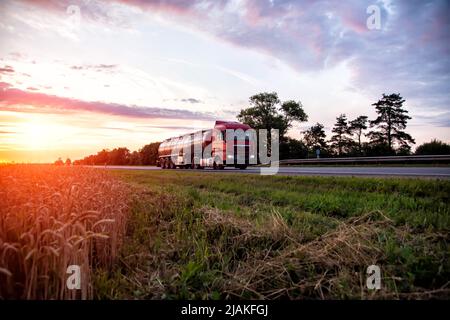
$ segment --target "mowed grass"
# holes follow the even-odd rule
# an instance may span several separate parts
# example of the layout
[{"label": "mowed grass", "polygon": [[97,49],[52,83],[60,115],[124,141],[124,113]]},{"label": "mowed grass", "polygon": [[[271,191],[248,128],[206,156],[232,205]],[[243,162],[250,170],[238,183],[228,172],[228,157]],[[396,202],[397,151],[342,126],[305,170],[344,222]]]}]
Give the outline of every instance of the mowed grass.
[{"label": "mowed grass", "polygon": [[[112,270],[96,272],[94,281],[96,298],[195,299],[228,299],[232,298],[269,299],[281,298],[298,299],[349,298],[353,299],[382,298],[420,299],[449,297],[449,283],[450,275],[449,252],[450,209],[449,205],[450,181],[444,180],[352,178],[348,177],[291,177],[173,171],[115,171],[111,173],[126,182],[133,194],[130,219],[119,261]],[[382,290],[371,291],[366,288],[366,268],[372,264],[380,265],[382,273]]]}]

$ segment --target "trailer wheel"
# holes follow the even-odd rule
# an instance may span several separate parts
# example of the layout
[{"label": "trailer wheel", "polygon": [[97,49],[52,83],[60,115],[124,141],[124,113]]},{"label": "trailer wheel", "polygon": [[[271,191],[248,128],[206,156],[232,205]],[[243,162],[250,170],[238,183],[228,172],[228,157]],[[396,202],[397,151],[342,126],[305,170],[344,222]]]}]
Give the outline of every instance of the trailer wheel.
[{"label": "trailer wheel", "polygon": [[165,159],[161,159],[161,167],[162,169],[166,169],[166,163]]},{"label": "trailer wheel", "polygon": [[219,169],[220,170],[224,169],[224,165],[221,159],[222,158],[216,157],[213,163],[213,169],[215,170]]}]

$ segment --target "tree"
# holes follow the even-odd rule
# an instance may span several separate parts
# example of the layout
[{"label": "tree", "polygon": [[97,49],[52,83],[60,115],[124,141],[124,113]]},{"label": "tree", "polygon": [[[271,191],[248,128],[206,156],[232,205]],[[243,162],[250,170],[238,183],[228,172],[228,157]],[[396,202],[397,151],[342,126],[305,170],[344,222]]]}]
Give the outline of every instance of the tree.
[{"label": "tree", "polygon": [[298,102],[291,100],[281,103],[276,92],[269,93],[265,92],[251,96],[249,100],[251,107],[244,109],[242,109],[237,117],[239,121],[248,125],[254,129],[265,129],[269,130],[274,129],[278,129],[279,131],[280,142],[284,141],[286,132],[292,125],[293,120],[302,122],[307,121],[308,117],[304,111],[301,102]]},{"label": "tree", "polygon": [[70,158],[67,158],[65,162],[66,167],[67,166],[71,166],[72,163]]},{"label": "tree", "polygon": [[350,135],[350,130],[348,124],[347,119],[345,114],[341,114],[340,116],[336,118],[337,121],[332,130],[332,132],[335,134],[330,138],[331,146],[340,157],[344,150],[349,148],[351,144],[351,140],[348,135]]},{"label": "tree", "polygon": [[362,149],[365,156],[380,156],[388,154],[392,152],[392,151],[387,144],[388,143],[376,143],[376,144],[368,142],[364,142],[363,144],[362,142]]},{"label": "tree", "polygon": [[315,154],[315,150],[320,147],[321,151],[326,151],[327,149],[327,145],[325,140],[326,136],[323,125],[319,123],[317,123],[311,127],[307,130],[303,131],[304,137],[303,137],[305,144],[310,152],[310,153]]},{"label": "tree", "polygon": [[415,152],[416,155],[446,155],[450,154],[450,144],[445,143],[436,139],[434,139],[429,142],[425,143],[424,143],[418,146]]},{"label": "tree", "polygon": [[362,151],[362,145],[361,138],[363,134],[363,130],[366,130],[367,128],[368,117],[366,116],[358,116],[357,118],[351,121],[350,122],[349,128],[350,134],[357,137],[357,150],[360,155]]},{"label": "tree", "polygon": [[97,155],[93,155],[89,157],[88,162],[89,165],[105,165],[108,163],[109,155],[110,151],[107,149],[103,149],[103,150],[97,153]]},{"label": "tree", "polygon": [[306,158],[308,155],[308,149],[304,143],[305,142],[303,142],[299,140],[287,137],[281,144],[280,142],[280,159],[293,159]]},{"label": "tree", "polygon": [[130,154],[129,149],[122,147],[120,148],[116,148],[109,152],[108,155],[108,159],[107,164],[110,165],[124,165],[128,164]]},{"label": "tree", "polygon": [[411,147],[408,145],[404,144],[400,146],[400,147],[396,149],[396,155],[401,156],[406,156],[411,155]]},{"label": "tree", "polygon": [[382,99],[371,105],[374,105],[379,116],[374,120],[369,122],[371,127],[377,127],[378,131],[370,131],[367,136],[371,139],[371,143],[379,144],[382,143],[386,143],[391,153],[395,150],[393,146],[397,145],[401,151],[411,147],[409,144],[415,144],[414,140],[410,135],[403,131],[406,127],[407,121],[412,118],[406,114],[409,112],[403,108],[403,103],[406,101],[398,94],[391,94],[389,95],[383,94]]},{"label": "tree", "polygon": [[132,165],[141,165],[141,156],[140,152],[136,151],[133,151],[130,155],[129,164]]},{"label": "tree", "polygon": [[161,142],[155,142],[146,145],[139,150],[139,151],[141,158],[141,164],[144,165],[155,165],[158,158],[158,150],[160,143]]},{"label": "tree", "polygon": [[54,163],[54,165],[61,166],[65,165],[64,164],[63,160],[62,160],[60,156]]}]

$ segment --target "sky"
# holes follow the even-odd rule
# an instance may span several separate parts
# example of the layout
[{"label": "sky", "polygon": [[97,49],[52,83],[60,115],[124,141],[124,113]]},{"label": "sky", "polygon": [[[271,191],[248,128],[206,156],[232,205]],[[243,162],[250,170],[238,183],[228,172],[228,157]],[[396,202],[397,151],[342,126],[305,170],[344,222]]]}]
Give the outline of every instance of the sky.
[{"label": "sky", "polygon": [[[375,119],[374,103],[385,93],[400,93],[406,100],[405,105],[411,117],[406,131],[416,139],[416,145],[436,138],[450,143],[450,5],[448,1],[385,1],[237,0],[122,0],[110,1],[88,0],[10,1],[0,1],[0,162],[51,162],[60,157],[78,159],[105,148],[126,147],[133,151],[149,143],[203,128],[211,128],[216,120],[235,120],[240,110],[249,106],[249,97],[260,92],[277,92],[281,100],[300,100],[309,118],[308,122],[294,123],[289,133],[290,137],[301,138],[301,131],[318,122],[324,124],[328,136],[338,114],[345,113],[350,120],[362,115]],[[366,22],[374,17],[373,5],[379,15],[379,29]]]}]

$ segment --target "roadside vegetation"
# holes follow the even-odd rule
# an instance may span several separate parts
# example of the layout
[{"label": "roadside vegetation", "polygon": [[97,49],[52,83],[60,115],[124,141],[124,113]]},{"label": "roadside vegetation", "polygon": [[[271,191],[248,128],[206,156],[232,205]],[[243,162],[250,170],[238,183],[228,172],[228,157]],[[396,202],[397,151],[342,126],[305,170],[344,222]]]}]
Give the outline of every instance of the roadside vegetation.
[{"label": "roadside vegetation", "polygon": [[[98,270],[95,275],[95,298],[158,299],[242,299],[274,299],[278,298],[307,299],[349,298],[354,299],[411,299],[448,298],[450,294],[449,234],[450,226],[449,204],[450,182],[443,180],[351,178],[347,177],[294,177],[215,174],[183,172],[113,171],[115,175],[129,184],[133,194],[131,213],[124,244],[118,261],[112,270]],[[380,265],[382,273],[382,290],[370,292],[366,287],[366,268],[373,264]]]}]

